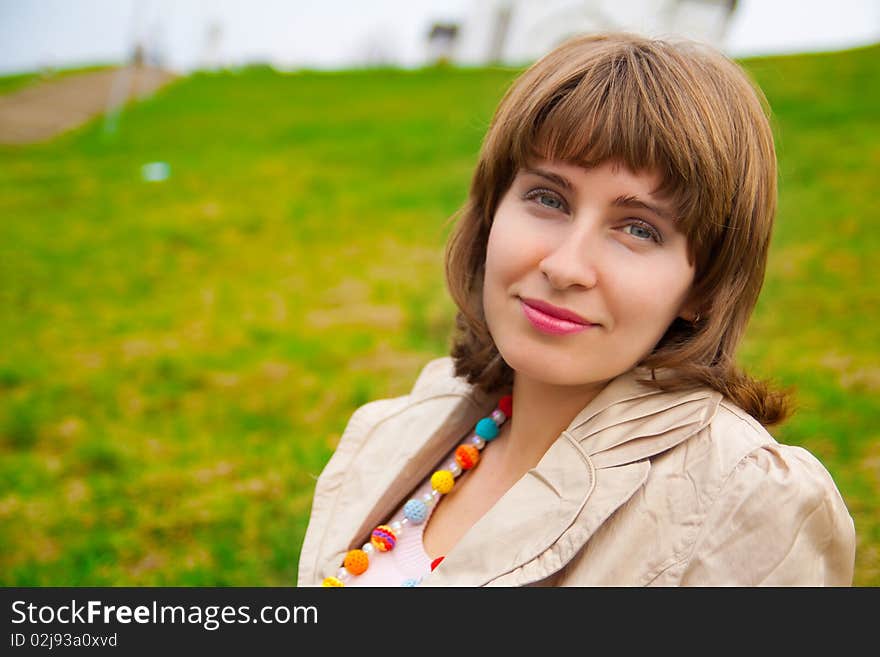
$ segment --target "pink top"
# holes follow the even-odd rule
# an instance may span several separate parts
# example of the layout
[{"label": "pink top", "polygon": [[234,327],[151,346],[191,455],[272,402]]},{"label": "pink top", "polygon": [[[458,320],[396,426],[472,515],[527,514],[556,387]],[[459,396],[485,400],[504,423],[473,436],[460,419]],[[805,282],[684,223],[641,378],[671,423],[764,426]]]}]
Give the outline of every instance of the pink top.
[{"label": "pink top", "polygon": [[[375,587],[402,586],[409,580],[408,585],[414,585],[424,576],[430,573],[431,558],[425,551],[422,540],[424,528],[431,516],[437,503],[428,506],[428,516],[422,524],[407,523],[393,550],[386,552],[373,551],[369,556],[370,564],[366,572],[358,576],[349,577],[345,584],[346,587],[360,586]],[[432,490],[430,480],[426,480],[410,497],[419,498]],[[402,504],[386,524],[404,519]]]}]

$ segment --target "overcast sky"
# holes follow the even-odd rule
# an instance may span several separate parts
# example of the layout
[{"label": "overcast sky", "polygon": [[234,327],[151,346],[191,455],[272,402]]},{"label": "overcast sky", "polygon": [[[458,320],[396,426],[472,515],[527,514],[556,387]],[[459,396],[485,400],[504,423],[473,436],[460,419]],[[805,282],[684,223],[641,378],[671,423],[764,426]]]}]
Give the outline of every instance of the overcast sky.
[{"label": "overcast sky", "polygon": [[[478,0],[138,0],[0,0],[0,73],[31,71],[46,66],[58,67],[122,61],[138,34],[160,44],[168,65],[182,71],[196,66],[209,52],[207,35],[210,24],[222,25],[222,39],[215,45],[214,54],[227,62],[267,61],[290,67],[338,68],[353,64],[369,47],[380,47],[405,66],[422,63],[426,30],[432,21],[462,21]],[[880,0],[741,0],[722,49],[733,56],[840,49],[880,41]]]}]

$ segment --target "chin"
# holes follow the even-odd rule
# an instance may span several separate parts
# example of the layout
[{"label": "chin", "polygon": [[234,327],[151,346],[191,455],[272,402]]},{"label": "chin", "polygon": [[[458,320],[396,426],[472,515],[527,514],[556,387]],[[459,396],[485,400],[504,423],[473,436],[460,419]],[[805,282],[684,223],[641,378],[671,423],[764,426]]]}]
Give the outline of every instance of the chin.
[{"label": "chin", "polygon": [[574,386],[583,385],[595,382],[594,373],[588,365],[575,362],[563,353],[548,358],[547,354],[541,349],[525,345],[518,345],[514,348],[503,348],[499,345],[499,351],[507,364],[519,375],[551,385],[564,386]]}]

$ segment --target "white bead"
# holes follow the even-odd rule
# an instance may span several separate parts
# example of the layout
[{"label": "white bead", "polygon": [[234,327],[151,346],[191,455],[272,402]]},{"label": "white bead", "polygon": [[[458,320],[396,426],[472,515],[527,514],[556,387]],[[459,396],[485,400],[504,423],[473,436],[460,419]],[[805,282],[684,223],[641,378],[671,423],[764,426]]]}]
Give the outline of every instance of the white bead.
[{"label": "white bead", "polygon": [[337,579],[338,579],[344,582],[349,580],[350,574],[348,570],[341,566],[336,575]]},{"label": "white bead", "polygon": [[368,555],[373,553],[375,548],[374,547],[371,542],[368,542],[363,545],[361,549],[368,554]]},{"label": "white bead", "polygon": [[499,409],[495,409],[491,414],[491,418],[495,421],[497,425],[501,425],[507,418],[505,414]]},{"label": "white bead", "polygon": [[404,517],[399,521],[398,521],[401,526],[401,529],[405,528],[405,527],[409,522],[409,518],[405,517]]},{"label": "white bead", "polygon": [[478,450],[482,450],[485,445],[485,441],[478,435],[474,434],[469,439],[470,444],[477,448]]},{"label": "white bead", "polygon": [[403,524],[399,521],[392,521],[389,525],[392,531],[398,536],[402,533],[403,529]]},{"label": "white bead", "polygon": [[433,504],[435,500],[434,494],[437,491],[433,491],[430,493],[425,493],[421,498],[424,503],[429,506]]},{"label": "white bead", "polygon": [[448,465],[447,463],[446,469],[454,476],[452,477],[457,477],[461,474],[462,470],[456,461],[452,460]]}]

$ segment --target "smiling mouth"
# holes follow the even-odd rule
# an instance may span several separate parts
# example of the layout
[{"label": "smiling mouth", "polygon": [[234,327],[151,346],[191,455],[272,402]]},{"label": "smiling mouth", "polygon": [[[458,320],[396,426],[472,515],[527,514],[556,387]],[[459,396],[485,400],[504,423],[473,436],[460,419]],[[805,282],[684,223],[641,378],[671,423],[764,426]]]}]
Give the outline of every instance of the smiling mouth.
[{"label": "smiling mouth", "polygon": [[519,301],[524,314],[531,324],[538,330],[544,333],[554,335],[567,335],[580,332],[596,326],[596,324],[584,323],[579,323],[550,315],[528,304],[520,298]]}]

